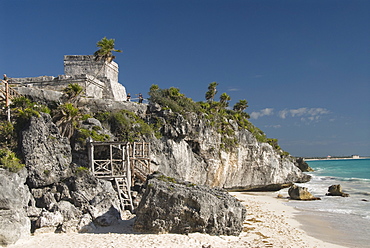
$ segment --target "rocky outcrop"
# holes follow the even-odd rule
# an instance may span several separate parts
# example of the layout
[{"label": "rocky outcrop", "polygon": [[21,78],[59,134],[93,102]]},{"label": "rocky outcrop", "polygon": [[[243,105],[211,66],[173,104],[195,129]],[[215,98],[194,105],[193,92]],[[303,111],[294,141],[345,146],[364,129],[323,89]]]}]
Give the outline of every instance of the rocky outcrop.
[{"label": "rocky outcrop", "polygon": [[85,232],[94,230],[96,225],[103,226],[107,226],[116,223],[120,218],[119,202],[118,197],[110,182],[103,180],[99,180],[94,177],[88,172],[80,172],[77,176],[73,176],[68,178],[63,181],[48,187],[37,188],[33,188],[31,192],[33,199],[31,206],[28,206],[28,215],[33,221],[33,231],[38,232]]},{"label": "rocky outcrop", "polygon": [[147,104],[139,104],[135,102],[121,101],[116,101],[108,99],[101,99],[81,98],[78,103],[78,107],[82,109],[86,112],[111,112],[118,111],[124,109],[133,112],[137,115],[142,118],[146,117],[147,108]]},{"label": "rocky outcrop", "polygon": [[30,234],[31,224],[30,220],[27,216],[25,206],[27,206],[30,196],[27,185],[25,185],[27,173],[25,169],[17,173],[12,173],[0,168],[0,245],[7,245],[16,242],[19,238],[24,237]]},{"label": "rocky outcrop", "polygon": [[[188,113],[184,115],[173,113],[168,109],[164,110],[157,104],[148,105],[131,102],[119,102],[106,99],[99,99],[81,98],[78,103],[83,113],[113,111],[125,109],[133,112],[150,123],[152,119],[160,120],[162,138],[153,138],[145,141],[151,142],[151,153],[152,169],[161,171],[167,175],[198,184],[224,188],[230,190],[278,190],[284,187],[288,187],[294,182],[307,182],[311,177],[305,174],[296,166],[293,158],[283,156],[269,144],[258,142],[252,133],[245,129],[240,129],[235,121],[227,120],[234,132],[237,145],[228,148],[225,142],[225,137],[211,126],[211,120],[204,119],[194,113]],[[32,178],[37,180],[37,176],[44,171],[47,173],[52,170],[44,167],[43,171],[35,170]],[[80,158],[74,161],[82,163]],[[46,184],[50,182],[42,182]]]},{"label": "rocky outcrop", "polygon": [[147,179],[146,189],[141,202],[136,210],[137,218],[134,225],[134,229],[139,232],[160,233],[176,233],[185,234],[194,232],[207,233],[213,235],[239,235],[242,230],[244,221],[246,216],[246,210],[243,205],[225,191],[210,188],[203,186],[197,186],[189,182],[180,182],[173,178],[168,177],[162,174],[154,174]]},{"label": "rocky outcrop", "polygon": [[308,162],[305,162],[303,158],[297,158],[296,161],[296,166],[303,172],[310,172],[315,171],[306,163]]},{"label": "rocky outcrop", "polygon": [[[60,136],[59,131],[52,121],[48,114],[43,114],[39,117],[32,117],[29,123],[22,132],[21,139],[21,147],[25,159],[27,171],[25,170],[24,180],[30,188],[25,187],[28,193],[30,200],[21,204],[23,208],[27,210],[27,215],[32,221],[32,231],[41,232],[47,231],[48,232],[90,231],[94,229],[96,225],[106,226],[115,223],[120,217],[118,196],[112,185],[109,181],[99,180],[91,175],[89,171],[79,168],[71,162],[71,148],[68,140]],[[17,199],[21,196],[13,196]],[[28,234],[31,230],[29,226]]]},{"label": "rocky outcrop", "polygon": [[45,89],[41,90],[36,88],[30,87],[18,87],[14,89],[20,94],[23,95],[27,95],[32,101],[37,102],[40,104],[46,105],[50,105],[62,102],[64,93],[62,92],[57,91],[53,90],[47,90]]},{"label": "rocky outcrop", "polygon": [[315,197],[310,193],[306,187],[302,187],[295,185],[294,185],[289,188],[288,193],[290,197],[290,199],[295,200],[320,200],[320,198],[316,197]]},{"label": "rocky outcrop", "polygon": [[340,184],[336,185],[332,185],[328,188],[328,192],[330,192],[325,195],[330,196],[336,196],[349,197],[349,194],[348,193],[344,193],[342,190],[342,188]]},{"label": "rocky outcrop", "polygon": [[162,132],[164,137],[159,140],[155,139],[151,141],[152,155],[152,160],[158,170],[169,176],[196,183],[213,187],[221,187],[230,190],[278,190],[286,186],[290,186],[292,182],[305,182],[309,180],[310,176],[303,173],[294,163],[291,158],[282,157],[270,144],[258,142],[251,132],[244,129],[239,129],[236,123],[230,120],[229,121],[233,128],[238,145],[235,145],[229,149],[223,149],[224,145],[223,136],[211,127],[210,120],[205,120],[194,114],[190,114],[185,117],[179,114],[170,113],[168,110],[160,111],[155,107],[148,107],[160,118],[163,123]]},{"label": "rocky outcrop", "polygon": [[37,187],[47,186],[58,182],[71,175],[70,165],[72,158],[69,140],[61,136],[58,129],[51,119],[50,115],[42,113],[41,117],[31,117],[29,125],[21,132],[21,147],[28,173],[27,183],[32,187],[39,188]]}]

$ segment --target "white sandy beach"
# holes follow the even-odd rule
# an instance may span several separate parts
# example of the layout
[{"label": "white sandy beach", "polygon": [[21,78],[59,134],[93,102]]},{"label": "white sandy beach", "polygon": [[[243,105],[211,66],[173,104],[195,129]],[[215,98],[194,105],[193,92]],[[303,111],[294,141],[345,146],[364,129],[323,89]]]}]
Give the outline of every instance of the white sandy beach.
[{"label": "white sandy beach", "polygon": [[[244,231],[238,236],[212,236],[205,234],[195,233],[187,235],[171,234],[162,234],[158,235],[150,234],[142,234],[134,233],[132,229],[133,219],[119,222],[117,225],[99,229],[94,233],[87,233],[83,234],[75,233],[65,233],[61,234],[49,233],[37,234],[24,239],[19,240],[16,244],[7,246],[10,248],[31,247],[45,247],[62,248],[69,247],[90,248],[97,247],[102,248],[110,247],[114,248],[127,247],[190,247],[205,248],[228,247],[232,248],[239,247],[268,247],[301,248],[305,247],[309,248],[314,247],[320,248],[327,247],[340,248],[341,246],[325,242],[307,235],[300,227],[300,223],[293,218],[297,210],[283,204],[286,199],[282,199],[276,198],[277,193],[252,193],[232,192],[230,194],[238,198],[247,207],[247,216],[244,226]],[[318,223],[317,228],[321,226],[323,231],[330,231],[325,229],[325,223]]]}]

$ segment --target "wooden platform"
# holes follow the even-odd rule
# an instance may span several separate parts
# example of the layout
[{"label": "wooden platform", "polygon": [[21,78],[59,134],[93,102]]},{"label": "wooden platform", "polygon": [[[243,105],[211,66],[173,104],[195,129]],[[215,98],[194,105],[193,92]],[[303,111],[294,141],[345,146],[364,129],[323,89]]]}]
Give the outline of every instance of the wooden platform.
[{"label": "wooden platform", "polygon": [[128,207],[133,211],[133,207],[130,189],[134,180],[137,178],[143,181],[145,181],[148,174],[152,173],[150,166],[150,160],[149,156],[150,150],[150,144],[145,142],[96,142],[90,140],[87,144],[88,148],[89,162],[90,169],[97,178],[114,181],[121,203],[121,211]]}]

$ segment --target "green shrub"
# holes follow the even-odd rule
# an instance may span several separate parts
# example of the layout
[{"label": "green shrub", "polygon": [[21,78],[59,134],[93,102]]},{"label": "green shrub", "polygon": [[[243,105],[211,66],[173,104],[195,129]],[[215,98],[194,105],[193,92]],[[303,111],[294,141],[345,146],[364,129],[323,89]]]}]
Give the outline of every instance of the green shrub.
[{"label": "green shrub", "polygon": [[39,112],[48,113],[46,114],[51,114],[51,112],[50,108],[44,105],[38,105],[34,107],[36,108],[35,109],[39,111]]},{"label": "green shrub", "polygon": [[26,166],[19,161],[21,160],[17,158],[14,152],[11,151],[5,148],[6,149],[0,149],[0,167],[4,168],[12,172],[17,172],[21,170],[21,169],[25,167]]},{"label": "green shrub", "polygon": [[226,151],[231,151],[232,149],[237,147],[238,145],[238,141],[236,137],[232,137],[224,136],[225,137],[221,137],[221,143],[220,148]]},{"label": "green shrub", "polygon": [[89,171],[89,168],[82,166],[80,166],[76,168],[76,172],[85,172]]},{"label": "green shrub", "polygon": [[271,145],[274,149],[279,150],[281,149],[279,145],[278,146],[278,141],[277,139],[269,138],[267,139],[267,143]]},{"label": "green shrub", "polygon": [[163,109],[167,108],[170,109],[175,113],[179,113],[183,114],[187,112],[199,112],[201,109],[200,105],[194,102],[191,98],[187,98],[184,94],[182,94],[178,88],[172,87],[168,89],[161,89],[156,85],[152,85],[150,89],[149,96],[149,103],[156,103],[160,105]]},{"label": "green shrub", "polygon": [[14,142],[15,141],[14,138],[15,138],[14,127],[11,122],[5,121],[0,121],[0,143],[4,144],[10,144]]},{"label": "green shrub", "polygon": [[94,113],[94,118],[98,119],[101,123],[105,123],[109,122],[109,121],[111,117],[112,113],[108,112],[99,112],[95,114]]},{"label": "green shrub", "polygon": [[89,114],[84,114],[83,116],[82,114],[81,120],[85,121],[86,120],[89,118],[91,118],[93,117]]},{"label": "green shrub", "polygon": [[40,112],[49,113],[50,115],[51,111],[47,106],[39,104],[33,102],[28,98],[24,96],[20,96],[12,100],[12,102],[11,106],[12,110],[15,114],[17,124],[16,125],[17,127],[21,127],[30,120],[31,116],[40,117]]},{"label": "green shrub", "polygon": [[72,99],[76,97],[82,93],[83,89],[83,87],[76,83],[72,84],[70,84],[62,91],[69,97],[67,98]]},{"label": "green shrub", "polygon": [[12,102],[11,107],[14,108],[21,108],[19,109],[31,108],[35,105],[30,99],[24,96],[19,96],[21,97],[17,97],[13,99],[12,98]]},{"label": "green shrub", "polygon": [[164,175],[160,175],[158,178],[159,180],[170,183],[177,183],[176,179],[172,178],[173,177],[168,177]]},{"label": "green shrub", "polygon": [[29,120],[32,116],[39,117],[40,117],[40,113],[36,110],[32,108],[27,108],[23,109],[19,109],[18,112],[18,117],[25,120]]},{"label": "green shrub", "polygon": [[104,126],[110,129],[112,133],[122,141],[132,142],[142,140],[143,136],[149,137],[155,133],[153,129],[154,123],[150,125],[134,113],[126,110],[122,110],[115,112],[111,113],[107,112],[95,114],[97,115],[94,117],[101,121]]},{"label": "green shrub", "polygon": [[77,141],[82,142],[80,143],[85,144],[87,138],[91,137],[94,141],[98,141],[102,142],[107,141],[110,139],[110,136],[105,134],[98,134],[96,130],[91,130],[80,128],[78,129],[77,130]]},{"label": "green shrub", "polygon": [[80,166],[76,168],[75,171],[75,172],[77,176],[81,176],[89,172],[89,168],[82,166]]}]

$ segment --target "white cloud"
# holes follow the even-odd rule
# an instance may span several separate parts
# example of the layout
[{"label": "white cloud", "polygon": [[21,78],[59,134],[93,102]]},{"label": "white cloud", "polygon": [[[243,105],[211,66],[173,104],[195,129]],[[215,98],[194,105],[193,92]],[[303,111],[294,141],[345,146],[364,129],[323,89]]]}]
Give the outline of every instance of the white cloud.
[{"label": "white cloud", "polygon": [[285,109],[286,110],[279,111],[278,116],[283,119],[285,119],[287,115],[289,112],[289,111]]},{"label": "white cloud", "polygon": [[266,125],[263,127],[268,128],[275,128],[275,129],[283,127],[279,124],[277,125]]},{"label": "white cloud", "polygon": [[305,115],[308,111],[308,109],[306,108],[301,108],[297,109],[292,109],[289,111],[292,117]]},{"label": "white cloud", "polygon": [[313,116],[327,114],[331,112],[324,108],[312,108],[310,109],[309,109],[308,113]]},{"label": "white cloud", "polygon": [[324,108],[299,108],[297,109],[286,109],[279,111],[278,116],[283,119],[287,118],[288,116],[295,117],[301,117],[301,120],[305,120],[307,119],[311,121],[318,120],[323,115],[328,114],[331,112],[330,111]]},{"label": "white cloud", "polygon": [[258,119],[259,117],[268,116],[272,115],[274,113],[273,110],[275,109],[271,108],[267,108],[263,109],[257,112],[252,112],[250,115],[251,119]]}]

